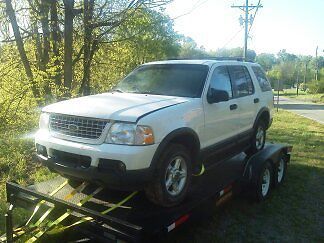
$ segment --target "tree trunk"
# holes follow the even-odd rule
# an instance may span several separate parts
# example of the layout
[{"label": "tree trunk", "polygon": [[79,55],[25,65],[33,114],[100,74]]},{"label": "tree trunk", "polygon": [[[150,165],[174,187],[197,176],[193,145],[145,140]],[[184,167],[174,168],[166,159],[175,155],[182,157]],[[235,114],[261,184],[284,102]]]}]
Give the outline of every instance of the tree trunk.
[{"label": "tree trunk", "polygon": [[[42,46],[43,48],[41,60],[41,64],[40,69],[45,72],[46,72],[47,66],[49,62],[50,42],[49,18],[49,8],[50,4],[49,0],[41,0],[40,5],[40,20],[42,28],[43,36],[43,44]],[[46,81],[44,89],[45,89],[45,94],[51,96],[51,90],[49,82],[49,80]]]},{"label": "tree trunk", "polygon": [[41,59],[42,59],[43,54],[42,53],[42,47],[40,38],[40,34],[39,34],[37,25],[38,23],[36,18],[32,18],[31,23],[31,27],[34,34],[33,35],[33,39],[35,42],[36,47],[35,50],[35,54],[38,68],[39,67],[41,67],[42,63]]},{"label": "tree trunk", "polygon": [[47,63],[48,65],[49,59],[50,44],[49,37],[50,39],[49,22],[49,18],[48,20],[49,14],[49,4],[50,4],[48,0],[43,0],[41,1],[40,14],[40,20],[42,28],[43,34],[43,50],[42,63],[44,67],[44,71],[46,68]]},{"label": "tree trunk", "polygon": [[40,94],[38,88],[34,79],[30,64],[25,50],[24,45],[19,28],[16,17],[15,12],[13,8],[11,0],[5,0],[6,8],[6,12],[8,16],[11,23],[12,28],[14,35],[16,43],[20,56],[22,63],[23,63],[26,75],[31,85],[31,89],[33,94],[35,98],[40,98]]},{"label": "tree trunk", "polygon": [[61,77],[62,79],[59,57],[60,59],[59,47],[61,42],[61,38],[60,31],[58,23],[57,0],[52,0],[54,1],[51,1],[50,11],[51,17],[51,36],[52,44],[54,59],[54,63],[56,70],[54,80],[55,78],[55,84],[60,87],[61,85]]},{"label": "tree trunk", "polygon": [[[90,82],[91,68],[91,64],[95,49],[96,49],[96,45],[94,43],[92,46],[92,32],[93,30],[91,26],[92,22],[94,6],[94,0],[84,0],[84,49],[83,70],[83,76],[81,85],[79,93],[85,95],[89,95],[90,93]],[[93,49],[91,48],[93,45]]]},{"label": "tree trunk", "polygon": [[65,11],[64,24],[65,28],[64,29],[64,86],[66,90],[66,96],[70,96],[71,86],[72,88],[73,70],[73,62],[72,58],[73,52],[73,21],[74,15],[73,11],[74,7],[74,0],[64,0]]}]

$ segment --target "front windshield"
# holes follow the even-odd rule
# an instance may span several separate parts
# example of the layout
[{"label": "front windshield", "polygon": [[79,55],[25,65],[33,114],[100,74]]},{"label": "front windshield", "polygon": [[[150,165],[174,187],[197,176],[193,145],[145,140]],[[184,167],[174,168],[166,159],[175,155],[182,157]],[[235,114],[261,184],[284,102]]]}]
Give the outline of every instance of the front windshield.
[{"label": "front windshield", "polygon": [[202,91],[208,72],[208,65],[186,64],[153,64],[151,65],[144,65],[136,69],[125,78],[116,86],[115,90],[121,92],[146,94],[163,95],[171,96],[188,97],[196,98],[201,96]]}]

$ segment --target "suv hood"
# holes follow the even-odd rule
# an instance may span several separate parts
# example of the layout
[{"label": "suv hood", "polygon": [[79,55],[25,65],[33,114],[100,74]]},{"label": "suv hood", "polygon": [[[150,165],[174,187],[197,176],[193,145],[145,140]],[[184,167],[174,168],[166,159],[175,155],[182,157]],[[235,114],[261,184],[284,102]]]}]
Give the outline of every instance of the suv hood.
[{"label": "suv hood", "polygon": [[188,98],[166,96],[143,94],[119,93],[103,93],[105,94],[94,95],[72,99],[52,104],[43,108],[42,111],[45,112],[62,114],[103,119],[108,119],[124,121],[135,122],[142,116],[148,113],[171,106],[182,103],[187,102]]}]

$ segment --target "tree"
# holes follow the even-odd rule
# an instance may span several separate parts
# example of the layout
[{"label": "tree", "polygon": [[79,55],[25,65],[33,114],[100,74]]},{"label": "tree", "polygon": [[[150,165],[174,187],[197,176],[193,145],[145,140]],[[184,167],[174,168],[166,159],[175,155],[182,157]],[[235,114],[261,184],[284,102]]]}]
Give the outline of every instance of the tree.
[{"label": "tree", "polygon": [[59,87],[61,86],[61,79],[62,75],[61,75],[60,54],[60,46],[62,45],[62,41],[59,24],[58,11],[58,2],[57,0],[54,0],[50,1],[50,16],[51,22],[50,20],[51,30],[51,40],[53,52],[53,56],[54,78],[55,85]]},{"label": "tree", "polygon": [[[233,57],[242,58],[243,48],[239,47],[235,48],[229,49],[224,48],[220,49],[217,49],[215,53],[213,53],[211,54],[217,57]],[[254,50],[247,50],[247,59],[250,61],[254,61],[256,57],[256,54]]]},{"label": "tree", "polygon": [[20,56],[22,63],[23,63],[26,74],[27,77],[30,83],[33,94],[36,99],[40,98],[40,93],[37,86],[32,73],[31,66],[26,53],[22,36],[21,36],[17,20],[13,6],[11,0],[5,0],[6,8],[6,12],[10,21],[11,25],[14,35],[16,43]]},{"label": "tree", "polygon": [[118,80],[123,77],[137,66],[150,61],[167,59],[177,57],[181,47],[178,43],[178,36],[174,31],[172,26],[173,24],[169,18],[154,10],[143,9],[135,14],[134,17],[128,20],[116,30],[113,39],[108,39],[105,43],[102,39],[100,47],[93,57],[93,63],[95,63],[92,68],[91,85],[92,89],[100,92],[108,90],[114,86]]},{"label": "tree", "polygon": [[[79,93],[85,95],[90,94],[90,76],[92,62],[96,51],[98,51],[102,43],[108,43],[115,38],[113,38],[116,32],[120,27],[124,27],[128,20],[133,18],[136,14],[144,9],[151,9],[161,7],[170,1],[168,0],[137,0],[127,1],[125,0],[113,1],[110,8],[107,7],[110,1],[96,0],[83,0],[83,10],[84,41],[82,46],[83,54],[83,76]],[[128,33],[131,30],[127,30]]]},{"label": "tree", "polygon": [[64,6],[65,10],[64,19],[64,82],[65,94],[68,95],[72,87],[73,71],[73,62],[72,58],[73,52],[73,30],[74,8],[74,0],[64,0]]},{"label": "tree", "polygon": [[267,71],[271,70],[274,65],[275,65],[277,61],[276,58],[274,54],[264,53],[260,53],[262,54],[257,55],[256,60],[256,62],[260,64],[263,68],[266,72]]},{"label": "tree", "polygon": [[286,52],[286,49],[282,49],[282,51],[281,49],[277,55],[278,57],[278,61],[281,62],[294,62],[299,58],[296,55],[292,54]]},{"label": "tree", "polygon": [[89,95],[90,93],[90,81],[91,61],[92,59],[95,51],[98,47],[98,45],[97,41],[92,41],[93,34],[92,32],[93,30],[91,26],[92,21],[94,12],[94,4],[95,0],[84,0],[83,8],[84,14],[84,22],[83,20],[84,26],[84,41],[83,50],[84,54],[83,61],[83,76],[80,89],[80,93],[82,93],[85,95]]},{"label": "tree", "polygon": [[179,55],[180,58],[205,58],[209,56],[209,54],[205,51],[203,47],[198,47],[197,44],[192,38],[188,37],[182,36],[180,43],[181,43],[181,49]]}]

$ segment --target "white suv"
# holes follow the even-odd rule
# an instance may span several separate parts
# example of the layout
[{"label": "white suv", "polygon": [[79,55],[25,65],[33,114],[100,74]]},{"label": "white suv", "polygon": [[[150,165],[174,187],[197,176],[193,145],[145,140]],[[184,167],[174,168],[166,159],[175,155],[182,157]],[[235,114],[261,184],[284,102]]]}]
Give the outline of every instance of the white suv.
[{"label": "white suv", "polygon": [[[35,140],[38,157],[46,166],[66,177],[81,180],[86,180],[106,185],[108,187],[123,190],[139,190],[144,189],[149,199],[157,204],[164,206],[172,206],[182,202],[190,185],[192,174],[199,172],[203,164],[207,167],[233,156],[244,151],[249,155],[263,149],[267,130],[272,122],[273,95],[271,87],[263,71],[258,64],[238,61],[200,60],[170,60],[148,63],[140,66],[123,79],[111,92],[68,100],[53,104],[43,108]],[[207,164],[208,159],[212,154],[214,159]]]}]

